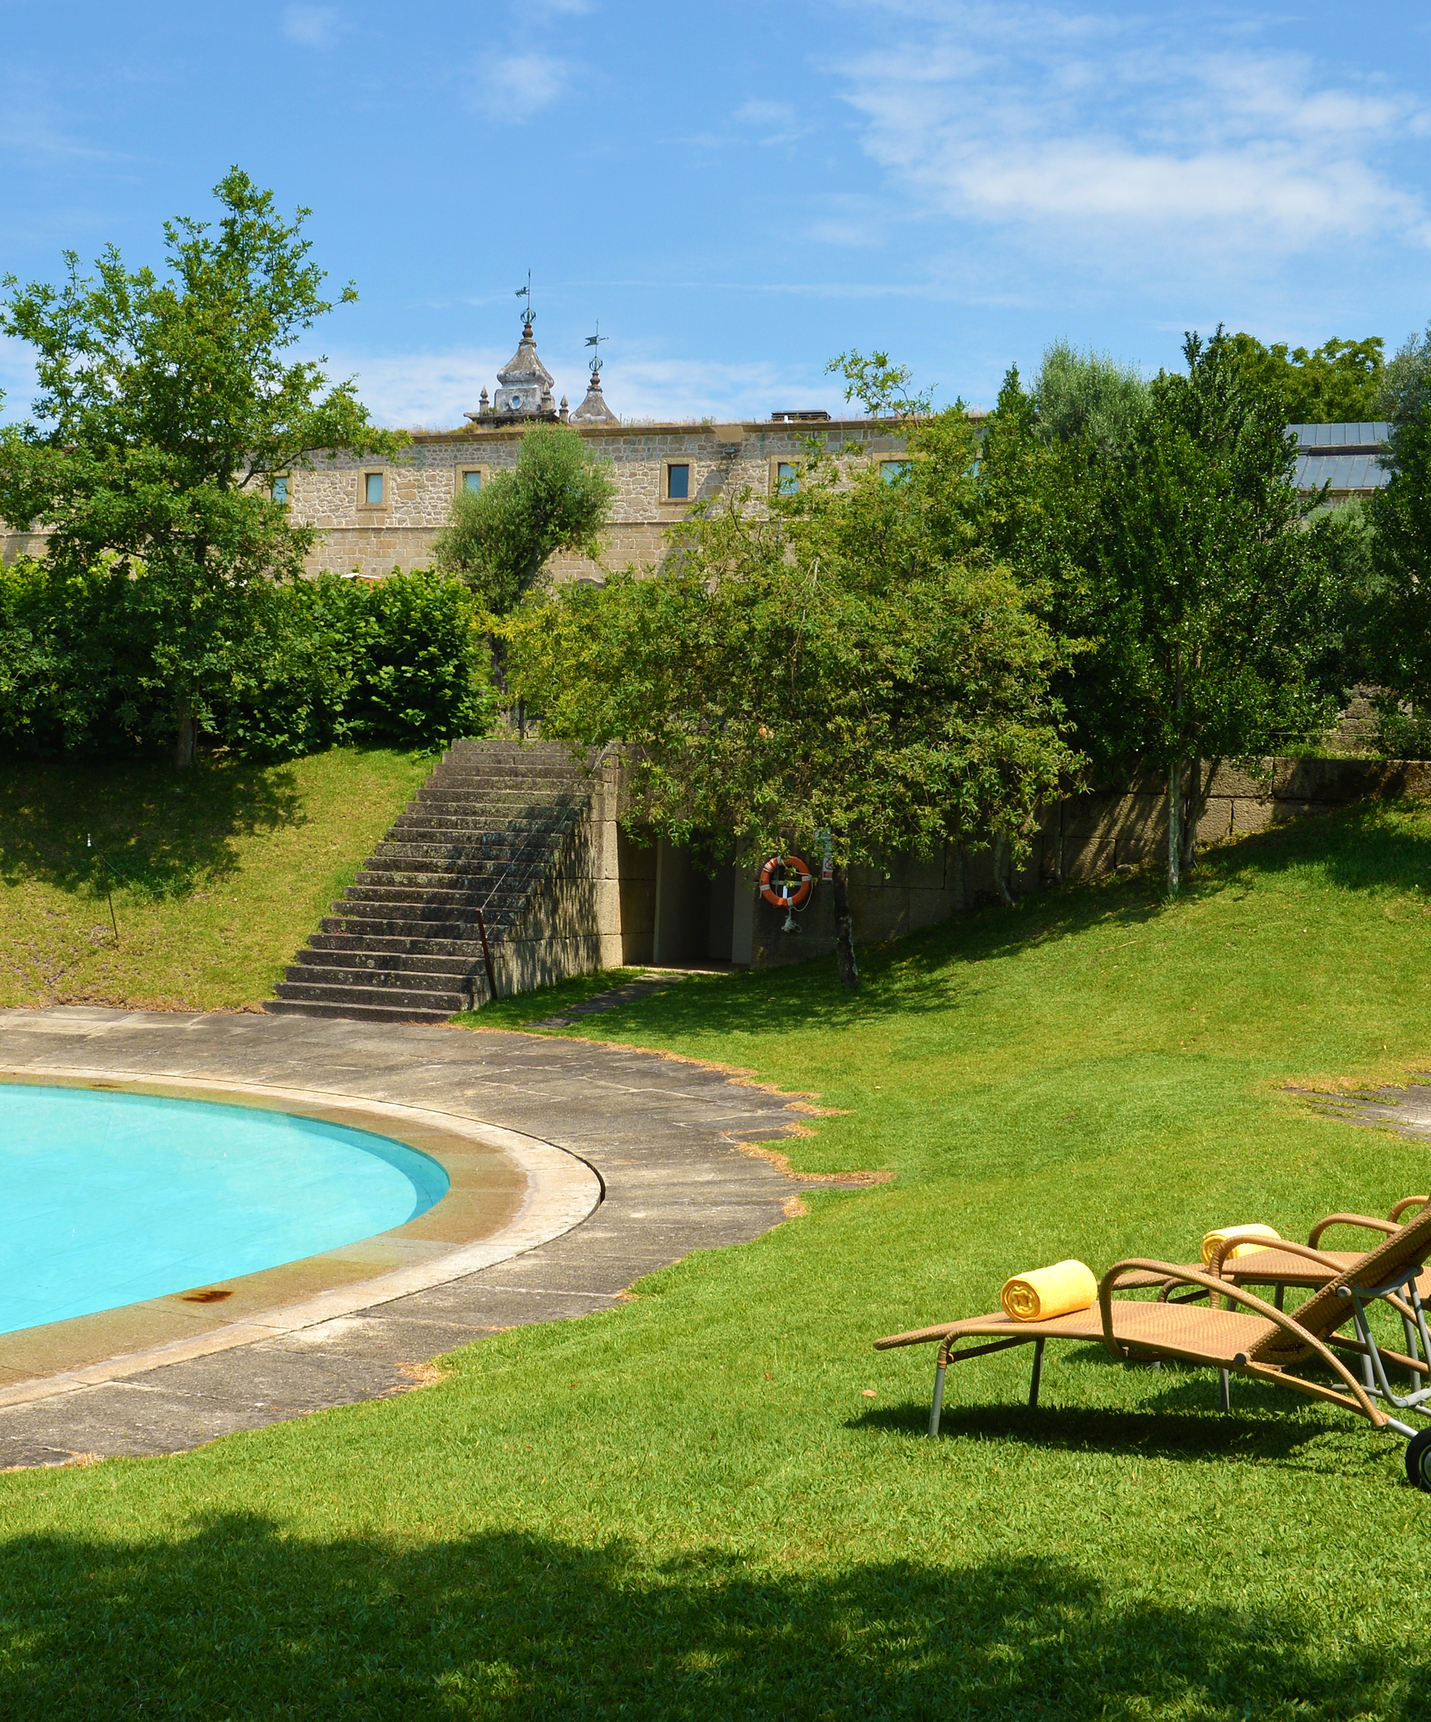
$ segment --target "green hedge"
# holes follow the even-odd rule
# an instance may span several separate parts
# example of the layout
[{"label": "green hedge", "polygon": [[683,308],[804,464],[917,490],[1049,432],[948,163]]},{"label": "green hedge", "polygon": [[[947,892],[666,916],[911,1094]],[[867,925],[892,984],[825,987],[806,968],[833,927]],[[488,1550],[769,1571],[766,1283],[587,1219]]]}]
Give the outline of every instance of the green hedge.
[{"label": "green hedge", "polygon": [[[485,616],[460,578],[432,572],[396,572],[374,585],[327,574],[294,583],[257,583],[232,604],[228,621],[206,650],[207,670],[197,712],[204,742],[261,758],[290,757],[348,741],[437,747],[458,736],[486,733],[495,714]],[[172,743],[176,701],[156,666],[155,607],[145,602],[144,574],[109,565],[65,576],[40,561],[21,559],[0,570],[0,751],[25,755],[126,753]]]}]

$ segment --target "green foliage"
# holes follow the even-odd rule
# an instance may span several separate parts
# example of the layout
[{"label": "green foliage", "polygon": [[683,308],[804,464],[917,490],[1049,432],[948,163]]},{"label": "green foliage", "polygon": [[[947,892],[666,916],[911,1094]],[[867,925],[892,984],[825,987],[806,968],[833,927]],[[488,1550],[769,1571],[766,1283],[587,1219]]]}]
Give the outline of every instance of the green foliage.
[{"label": "green foliage", "polygon": [[171,276],[163,281],[148,267],[131,272],[111,246],[86,278],[74,253],[65,253],[69,276],[61,287],[6,278],[0,331],[33,347],[41,390],[32,421],[0,430],[0,514],[13,525],[42,524],[48,535],[47,559],[57,571],[75,574],[110,556],[146,571],[142,593],[153,664],[182,737],[220,668],[224,641],[248,625],[242,616],[250,587],[258,580],[296,575],[315,538],[312,529],[296,527],[268,492],[273,476],[310,463],[316,449],[395,453],[406,438],[375,428],[348,381],[328,388],[321,361],[288,361],[286,351],[331,307],[301,231],[307,210],[287,224],[275,214],[272,196],[235,167],[214,190],[222,211],[217,231],[188,217],[164,226]]},{"label": "green foliage", "polygon": [[681,842],[700,830],[720,830],[768,852],[829,829],[837,867],[892,852],[984,837],[991,826],[1015,833],[1071,762],[1047,688],[1059,653],[1008,571],[969,545],[975,441],[961,410],[951,408],[915,441],[915,459],[900,484],[884,484],[876,471],[807,466],[800,492],[762,514],[739,498],[710,513],[697,512],[673,534],[674,552],[660,569],[614,576],[604,588],[569,587],[518,612],[506,628],[515,688],[543,717],[545,733],[588,746],[621,741],[632,757],[635,812]]},{"label": "green foliage", "polygon": [[[1359,516],[1304,518],[1281,406],[1271,393],[1246,385],[1233,343],[1220,333],[1210,343],[1188,337],[1188,375],[1161,375],[1148,387],[1146,412],[1127,422],[1127,442],[1069,411],[1066,434],[1048,435],[1041,417],[1043,400],[1027,396],[1011,371],[987,427],[980,473],[981,527],[993,548],[1041,594],[1049,622],[1070,645],[1071,662],[1056,686],[1076,724],[1075,738],[1105,779],[1148,765],[1167,775],[1180,816],[1184,762],[1263,754],[1306,739],[1328,726],[1364,663],[1361,647],[1372,580],[1365,528]],[[1191,822],[1179,854],[1170,856],[1171,884],[1192,860]]]},{"label": "green foliage", "polygon": [[432,554],[437,567],[462,574],[487,611],[499,617],[511,611],[531,588],[549,557],[564,549],[596,558],[615,494],[615,485],[589,454],[578,432],[566,426],[537,423],[525,430],[515,467],[489,475],[478,492],[458,491],[446,525],[435,541]]},{"label": "green foliage", "polygon": [[1101,671],[1099,729],[1104,754],[1143,758],[1165,768],[1178,759],[1239,757],[1268,752],[1323,728],[1335,713],[1330,691],[1308,675],[1336,622],[1323,520],[1301,525],[1302,505],[1293,484],[1295,459],[1277,402],[1243,385],[1230,344],[1220,336],[1205,344],[1192,335],[1186,345],[1188,376],[1161,376],[1154,385],[1151,416],[1128,454],[1114,469],[1102,499],[1099,554],[1085,630],[1101,638],[1098,653],[1080,669]]},{"label": "green foliage", "polygon": [[[484,615],[461,580],[434,572],[394,573],[376,586],[327,574],[312,580],[255,582],[242,606],[211,632],[206,676],[192,710],[199,730],[210,742],[255,759],[287,758],[349,741],[431,747],[490,728],[493,709]],[[161,652],[170,646],[157,623],[148,568],[109,561],[89,570],[61,572],[47,563],[21,560],[0,571],[0,750],[19,755],[134,754],[167,738],[173,721]]]},{"label": "green foliage", "polygon": [[1079,352],[1062,340],[1047,347],[1033,389],[1039,434],[1045,439],[1069,442],[1087,435],[1101,456],[1112,456],[1128,446],[1151,408],[1150,386],[1134,367],[1121,364],[1106,354]]},{"label": "green foliage", "polygon": [[1408,382],[1403,399],[1409,416],[1395,428],[1394,447],[1396,464],[1388,484],[1374,494],[1366,508],[1374,529],[1374,561],[1379,578],[1374,627],[1370,629],[1373,681],[1387,692],[1385,719],[1393,721],[1402,701],[1421,707],[1431,706],[1431,593],[1427,584],[1431,571],[1431,396],[1424,398],[1419,413],[1412,411],[1418,394]]},{"label": "green foliage", "polygon": [[869,417],[902,420],[917,420],[929,416],[932,410],[931,392],[917,393],[912,389],[913,373],[910,368],[892,363],[887,352],[877,351],[867,357],[853,349],[830,361],[826,367],[827,374],[837,374],[844,379],[844,399],[848,402],[857,399]]},{"label": "green foliage", "polygon": [[1383,338],[1374,336],[1355,342],[1333,338],[1314,350],[1277,343],[1267,347],[1248,333],[1238,332],[1229,341],[1247,387],[1264,389],[1275,398],[1285,423],[1369,422],[1378,416],[1384,379]]},{"label": "green foliage", "polygon": [[356,667],[359,691],[353,722],[362,738],[405,746],[445,744],[458,737],[480,735],[490,729],[495,710],[484,631],[489,619],[462,581],[437,571],[417,571],[405,576],[397,571],[367,589],[363,596],[367,624],[364,652]]}]

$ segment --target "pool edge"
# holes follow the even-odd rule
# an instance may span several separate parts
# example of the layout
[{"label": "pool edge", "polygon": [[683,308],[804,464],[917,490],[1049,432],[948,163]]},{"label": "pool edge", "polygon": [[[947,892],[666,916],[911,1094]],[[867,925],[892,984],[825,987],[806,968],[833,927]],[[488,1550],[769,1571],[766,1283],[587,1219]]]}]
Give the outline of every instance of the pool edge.
[{"label": "pool edge", "polygon": [[602,1181],[591,1165],[575,1153],[539,1138],[448,1112],[314,1088],[68,1066],[0,1068],[0,1081],[28,1085],[92,1085],[175,1098],[260,1099],[307,1117],[343,1114],[361,1129],[360,1118],[406,1124],[500,1152],[527,1177],[526,1193],[516,1214],[494,1233],[429,1258],[243,1317],[203,1332],[108,1356],[100,1360],[0,1385],[0,1407],[30,1403],[196,1358],[272,1339],[448,1283],[524,1254],[569,1232],[590,1216],[603,1199]]}]

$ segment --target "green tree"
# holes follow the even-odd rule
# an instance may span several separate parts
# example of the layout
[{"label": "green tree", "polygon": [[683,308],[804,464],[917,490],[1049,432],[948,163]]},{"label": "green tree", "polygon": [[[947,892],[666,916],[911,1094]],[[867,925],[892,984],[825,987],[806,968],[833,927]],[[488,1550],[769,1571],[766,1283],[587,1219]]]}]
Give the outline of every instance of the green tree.
[{"label": "green tree", "polygon": [[1278,398],[1243,379],[1235,343],[1219,331],[1210,342],[1189,334],[1185,344],[1188,375],[1161,375],[1152,386],[1152,410],[1126,454],[1102,467],[1099,507],[1083,578],[1067,604],[1067,622],[1090,647],[1080,662],[1082,737],[1104,761],[1141,761],[1158,769],[1167,783],[1169,890],[1175,894],[1195,855],[1198,762],[1262,755],[1312,735],[1334,720],[1341,690],[1333,686],[1341,609],[1335,573],[1341,527],[1324,516],[1310,519],[1293,483],[1295,456]]},{"label": "green tree", "polygon": [[1111,456],[1126,448],[1150,409],[1150,386],[1135,367],[1121,364],[1105,354],[1081,353],[1062,340],[1047,347],[1032,391],[1039,436],[1048,441],[1072,442],[1086,435],[1102,457]]},{"label": "green tree", "polygon": [[931,411],[931,393],[914,391],[912,369],[894,364],[886,352],[877,351],[868,357],[853,349],[831,360],[826,367],[827,374],[837,374],[844,379],[844,400],[859,402],[870,417],[897,420],[919,420],[927,417]]},{"label": "green tree", "polygon": [[270,497],[274,479],[311,463],[316,450],[396,453],[406,438],[374,427],[350,380],[330,387],[320,361],[291,360],[286,352],[331,306],[301,230],[308,210],[286,223],[275,213],[273,197],[234,167],[214,190],[222,212],[217,227],[185,217],[163,227],[170,277],[162,280],[148,267],[131,272],[112,246],[85,277],[76,254],[66,253],[68,277],[60,287],[5,278],[0,330],[32,346],[41,388],[31,421],[0,431],[0,514],[14,525],[40,525],[48,535],[47,562],[58,572],[80,573],[107,558],[145,575],[131,606],[147,631],[150,677],[170,705],[178,764],[190,763],[211,690],[224,682],[248,589],[257,581],[296,577],[315,538]]},{"label": "green tree", "polygon": [[1277,401],[1285,423],[1363,422],[1376,418],[1384,379],[1383,338],[1374,336],[1355,342],[1333,338],[1314,350],[1278,343],[1266,347],[1249,333],[1240,332],[1229,339],[1246,386],[1267,390]]},{"label": "green tree", "polygon": [[1058,649],[1009,572],[972,544],[974,434],[961,407],[920,431],[901,480],[886,484],[876,469],[811,455],[798,494],[759,509],[747,495],[694,515],[672,534],[676,552],[657,570],[617,574],[603,588],[571,586],[517,611],[506,626],[514,686],[542,714],[545,734],[585,746],[620,743],[632,767],[633,813],[679,843],[713,830],[738,841],[747,853],[775,853],[830,833],[840,978],[846,988],[858,984],[847,870],[891,853],[1025,835],[1036,806],[1076,761],[1060,737],[1059,714],[1047,691]]},{"label": "green tree", "polygon": [[453,501],[448,521],[434,543],[433,560],[439,568],[461,574],[490,614],[501,617],[511,611],[531,588],[550,557],[561,551],[575,551],[593,558],[600,554],[601,535],[609,521],[616,486],[589,454],[578,432],[566,426],[536,422],[524,432],[515,466],[490,476],[478,491],[461,490]]}]

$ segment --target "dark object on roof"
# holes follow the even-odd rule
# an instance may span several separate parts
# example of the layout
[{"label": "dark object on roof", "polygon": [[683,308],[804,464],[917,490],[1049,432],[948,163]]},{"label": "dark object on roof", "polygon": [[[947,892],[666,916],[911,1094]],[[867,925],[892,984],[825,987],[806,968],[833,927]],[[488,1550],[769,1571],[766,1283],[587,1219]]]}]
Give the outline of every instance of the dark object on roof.
[{"label": "dark object on roof", "polygon": [[771,417],[772,422],[814,422],[827,421],[831,418],[829,412],[821,410],[772,412]]},{"label": "dark object on roof", "polygon": [[1300,491],[1314,491],[1329,483],[1332,493],[1367,493],[1386,486],[1392,474],[1379,462],[1387,447],[1391,428],[1386,420],[1354,423],[1292,424],[1287,429],[1297,437],[1298,449],[1295,482]]}]

